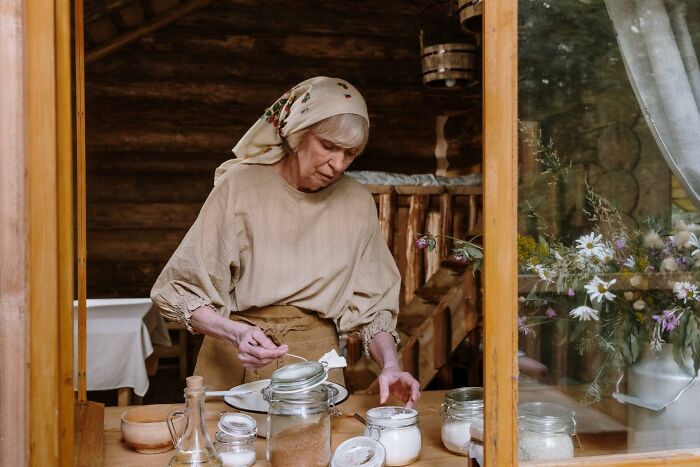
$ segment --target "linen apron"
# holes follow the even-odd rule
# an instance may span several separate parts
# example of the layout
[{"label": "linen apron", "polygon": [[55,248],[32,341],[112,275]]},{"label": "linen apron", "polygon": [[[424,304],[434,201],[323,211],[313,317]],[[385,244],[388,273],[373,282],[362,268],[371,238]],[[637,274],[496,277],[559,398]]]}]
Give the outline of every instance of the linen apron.
[{"label": "linen apron", "polygon": [[[288,344],[288,353],[300,356],[308,360],[317,360],[332,349],[339,350],[339,343],[336,328],[332,321],[320,318],[317,313],[288,305],[274,305],[251,309],[231,314],[230,319],[259,327],[277,345]],[[270,378],[275,370],[286,365],[302,361],[286,355],[259,369],[246,369],[238,359],[238,350],[229,342],[209,336],[205,336],[195,366],[194,375],[203,375],[206,386],[212,390],[227,390],[244,383]],[[329,370],[328,380],[343,385],[344,381],[342,369]]]}]

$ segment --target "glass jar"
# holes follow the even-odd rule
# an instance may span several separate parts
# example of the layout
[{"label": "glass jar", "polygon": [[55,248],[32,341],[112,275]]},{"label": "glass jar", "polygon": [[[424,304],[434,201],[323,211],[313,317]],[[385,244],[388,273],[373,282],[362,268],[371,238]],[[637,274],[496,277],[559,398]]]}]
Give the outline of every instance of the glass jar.
[{"label": "glass jar", "polygon": [[248,467],[254,464],[256,460],[256,450],[257,428],[255,420],[251,417],[245,414],[230,412],[222,412],[220,420],[218,424],[219,431],[217,431],[214,446],[222,459],[223,467]]},{"label": "glass jar", "polygon": [[519,405],[519,460],[524,461],[544,461],[569,459],[574,457],[574,447],[572,437],[575,433],[575,424],[574,413],[560,405],[552,403],[536,402],[530,402]]},{"label": "glass jar", "polygon": [[317,362],[304,362],[285,366],[275,371],[272,376],[270,386],[264,393],[270,405],[268,415],[267,459],[271,467],[327,467],[331,459],[331,434],[330,415],[337,413],[332,402],[338,390],[324,383],[326,379],[326,371],[324,366]]},{"label": "glass jar", "polygon": [[386,406],[371,409],[367,411],[366,418],[367,423],[364,434],[380,442],[385,449],[387,466],[400,466],[407,465],[415,461],[420,455],[422,438],[418,425],[418,412],[412,409],[394,406]]},{"label": "glass jar", "polygon": [[470,428],[473,423],[483,427],[483,387],[464,387],[449,391],[446,395],[442,407],[441,415],[443,416],[441,433],[444,446],[452,452],[461,455],[467,456],[471,441]]}]

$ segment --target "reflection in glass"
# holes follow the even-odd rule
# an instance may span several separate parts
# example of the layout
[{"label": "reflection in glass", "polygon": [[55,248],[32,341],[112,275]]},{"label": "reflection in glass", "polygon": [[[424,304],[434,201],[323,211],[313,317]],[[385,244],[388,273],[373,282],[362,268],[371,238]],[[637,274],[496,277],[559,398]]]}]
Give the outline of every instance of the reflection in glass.
[{"label": "reflection in glass", "polygon": [[[643,0],[603,1],[561,0],[556,2],[521,0],[519,4],[519,101],[520,136],[519,167],[519,258],[520,402],[555,403],[575,413],[576,430],[582,441],[573,452],[577,456],[700,447],[700,384],[695,377],[700,369],[700,228],[695,203],[700,187],[700,123],[693,123],[698,110],[699,71],[691,53],[700,42],[700,3],[694,2]],[[657,15],[649,19],[649,11],[666,11],[667,29]],[[635,41],[632,25],[643,30]],[[684,88],[667,89],[673,83],[686,83]],[[665,40],[652,40],[660,34]]]}]

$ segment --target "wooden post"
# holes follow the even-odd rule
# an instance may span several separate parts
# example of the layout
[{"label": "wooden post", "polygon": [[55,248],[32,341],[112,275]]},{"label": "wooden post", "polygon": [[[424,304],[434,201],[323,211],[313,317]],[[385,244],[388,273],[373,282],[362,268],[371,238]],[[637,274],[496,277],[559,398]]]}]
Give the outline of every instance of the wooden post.
[{"label": "wooden post", "polygon": [[517,0],[484,0],[483,29],[483,63],[484,133],[483,137],[484,183],[484,241],[485,245],[484,276],[484,376],[485,385],[484,458],[486,467],[518,465],[517,435],[517,301],[517,261],[516,248],[517,226],[517,27]]},{"label": "wooden post", "polygon": [[379,205],[378,214],[381,230],[387,243],[389,250],[392,250],[393,246],[393,226],[396,207],[395,204],[395,196],[392,188],[392,191],[388,193],[381,193],[378,195],[379,199]]},{"label": "wooden post", "polygon": [[0,26],[0,113],[0,220],[0,301],[0,415],[0,454],[0,464],[4,466],[24,466],[28,464],[28,380],[26,370],[29,356],[27,346],[29,319],[26,269],[27,245],[26,181],[25,174],[26,161],[24,140],[25,126],[25,96],[23,90],[23,65],[25,53],[22,46],[26,39],[26,27],[23,21],[23,0],[2,0],[2,18]]},{"label": "wooden post", "polygon": [[409,214],[407,230],[407,247],[406,254],[407,262],[404,280],[404,297],[405,303],[409,303],[415,294],[415,292],[420,286],[422,259],[422,250],[417,249],[416,242],[417,234],[422,231],[428,196],[424,195],[413,194],[410,198]]},{"label": "wooden post", "polygon": [[[447,191],[440,195],[440,201],[441,235],[453,236],[453,232],[452,195]],[[440,261],[445,259],[450,255],[450,251],[452,244],[452,240],[445,238],[441,238],[438,249]]]}]

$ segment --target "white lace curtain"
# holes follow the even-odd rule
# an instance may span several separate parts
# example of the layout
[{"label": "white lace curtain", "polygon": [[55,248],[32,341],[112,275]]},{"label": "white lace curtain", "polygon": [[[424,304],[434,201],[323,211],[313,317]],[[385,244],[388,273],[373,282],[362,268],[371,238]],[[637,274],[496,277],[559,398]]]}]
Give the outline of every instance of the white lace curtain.
[{"label": "white lace curtain", "polygon": [[690,198],[700,207],[700,69],[686,18],[686,6],[683,0],[605,0],[608,11],[613,23],[629,78],[643,113],[661,151],[673,173],[684,186]]}]

